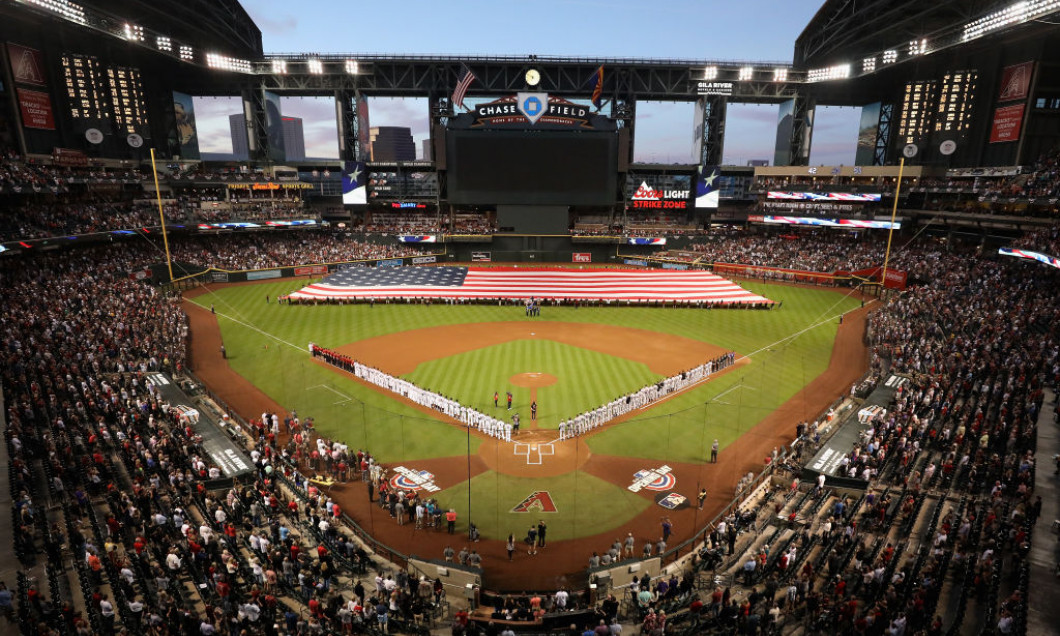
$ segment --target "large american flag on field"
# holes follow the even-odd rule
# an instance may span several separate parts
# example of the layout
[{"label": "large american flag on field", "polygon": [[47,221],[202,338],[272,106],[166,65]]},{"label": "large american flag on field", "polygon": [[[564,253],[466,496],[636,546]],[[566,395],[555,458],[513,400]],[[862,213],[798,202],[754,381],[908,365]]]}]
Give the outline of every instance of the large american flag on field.
[{"label": "large american flag on field", "polygon": [[532,297],[544,299],[645,302],[665,301],[717,303],[772,303],[769,299],[752,293],[725,278],[703,271],[624,269],[592,269],[500,267],[444,267],[354,268],[339,271],[290,295],[297,299],[423,298],[446,299],[478,299],[485,298],[524,299]]}]

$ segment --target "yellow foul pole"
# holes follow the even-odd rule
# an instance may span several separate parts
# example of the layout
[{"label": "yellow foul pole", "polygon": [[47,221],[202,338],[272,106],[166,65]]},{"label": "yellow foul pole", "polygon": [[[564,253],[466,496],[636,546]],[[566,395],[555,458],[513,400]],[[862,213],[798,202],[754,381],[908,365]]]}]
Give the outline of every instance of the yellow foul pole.
[{"label": "yellow foul pole", "polygon": [[165,249],[166,259],[170,282],[174,280],[172,265],[168,243],[168,237],[166,229],[157,171],[156,165],[154,148],[150,149],[151,162],[155,188],[156,188],[156,199],[160,218]]},{"label": "yellow foul pole", "polygon": [[881,279],[881,285],[885,288],[886,277],[888,269],[890,252],[899,197],[900,188],[904,169],[904,155],[900,160],[899,170],[897,183],[895,189],[891,220],[891,225],[889,229],[887,245],[885,255],[885,261],[883,267]]}]

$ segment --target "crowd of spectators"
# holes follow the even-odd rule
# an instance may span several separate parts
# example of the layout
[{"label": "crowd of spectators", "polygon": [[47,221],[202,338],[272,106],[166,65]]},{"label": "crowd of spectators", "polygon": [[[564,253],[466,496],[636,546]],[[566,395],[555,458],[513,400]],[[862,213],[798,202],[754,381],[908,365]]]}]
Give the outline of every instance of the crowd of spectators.
[{"label": "crowd of spectators", "polygon": [[423,251],[407,246],[374,243],[358,240],[347,234],[321,231],[303,231],[296,230],[232,235],[202,235],[188,238],[170,245],[171,259],[200,266],[234,271],[311,264],[343,262],[360,260],[422,255]]},{"label": "crowd of spectators", "polygon": [[303,219],[308,218],[303,201],[299,199],[276,198],[278,199],[261,199],[233,200],[229,202],[205,202],[194,206],[194,217],[197,221],[209,223],[231,221],[284,220]]},{"label": "crowd of spectators", "polygon": [[[363,569],[368,556],[340,532],[337,507],[306,475],[385,482],[368,453],[316,436],[308,422],[266,413],[254,425],[253,476],[221,497],[207,493],[201,483],[219,474],[187,419],[164,402],[142,374],[153,371],[180,372],[188,324],[176,301],[126,276],[156,254],[146,245],[116,250],[89,249],[3,264],[0,295],[5,307],[2,367],[16,524],[14,544],[19,557],[42,551],[53,561],[64,543],[73,551],[88,615],[47,604],[38,583],[27,582],[28,617],[77,632],[108,633],[117,621],[134,633],[180,629],[200,633],[255,633],[276,622],[291,632],[351,631],[354,625],[408,619],[441,600],[438,581],[380,574],[373,589],[358,585],[345,597],[335,593],[340,572]],[[637,584],[634,601],[650,633],[663,628],[675,603],[701,619],[719,621],[745,630],[799,620],[830,633],[939,633],[960,615],[942,618],[936,611],[943,588],[981,602],[987,625],[1007,634],[1025,614],[1026,558],[1036,511],[1034,438],[1044,389],[1060,382],[1060,274],[1049,268],[977,253],[957,253],[932,244],[895,252],[894,266],[914,270],[921,282],[874,313],[868,322],[874,378],[898,372],[909,377],[891,406],[872,417],[870,430],[843,463],[849,474],[869,480],[870,492],[860,500],[839,499],[781,548],[758,543],[739,564],[749,592],[716,591],[700,599],[691,573]],[[230,270],[416,254],[416,250],[369,244],[331,233],[279,233],[201,237],[173,245],[176,259]],[[792,240],[779,235],[737,234],[704,243],[701,251],[712,259],[823,271],[879,264],[881,241],[821,231]],[[928,517],[924,551],[868,530]],[[426,502],[405,502],[397,491],[384,499],[391,513],[410,522],[440,523]],[[1024,247],[1056,246],[1057,229],[1050,227],[1015,243]],[[934,516],[918,514],[928,493],[953,495],[960,503],[939,503]],[[627,546],[618,539],[605,553],[611,563]],[[817,568],[805,554],[830,545]],[[193,583],[201,601],[189,603],[182,584]],[[714,547],[736,548],[723,529]],[[49,516],[44,501],[59,505]]]},{"label": "crowd of spectators", "polygon": [[1038,229],[1027,233],[1011,242],[1010,246],[1046,254],[1052,256],[1060,257],[1060,225],[1055,225],[1050,227]]},{"label": "crowd of spectators", "polygon": [[[9,205],[0,218],[0,241],[20,240],[84,234],[114,230],[160,225],[157,205],[154,201],[119,199],[102,196],[85,196],[73,203],[67,198],[45,202],[27,201],[8,195]],[[168,203],[163,209],[168,221],[179,221],[181,216],[178,206]]]},{"label": "crowd of spectators", "polygon": [[[150,372],[181,373],[188,331],[178,300],[128,278],[126,272],[141,265],[150,249],[129,245],[123,250],[92,249],[37,257],[30,268],[8,261],[0,272],[5,284],[0,292],[5,308],[2,379],[6,401],[5,439],[10,457],[15,555],[25,563],[45,554],[47,581],[19,576],[16,597],[21,630],[42,634],[295,634],[360,632],[421,613],[444,595],[438,582],[380,573],[369,590],[348,577],[365,574],[369,555],[339,528],[340,509],[304,475],[354,480],[374,463],[369,455],[314,436],[311,421],[289,414],[281,437],[278,416],[266,413],[253,424],[252,472],[227,490],[206,490],[205,484],[223,475],[204,448],[191,415],[164,402]],[[62,589],[64,545],[74,557],[73,592],[84,601],[81,611]],[[336,589],[341,580],[350,588],[344,596]]]},{"label": "crowd of spectators", "polygon": [[704,262],[736,263],[745,265],[762,266],[817,272],[851,271],[882,264],[886,248],[886,236],[878,237],[870,233],[855,233],[827,230],[758,233],[732,230],[715,232],[689,245],[686,249],[700,254]]},{"label": "crowd of spectators", "polygon": [[443,218],[437,214],[407,212],[373,211],[368,216],[364,223],[359,229],[369,233],[423,234],[430,234],[441,232]]},{"label": "crowd of spectators", "polygon": [[[731,585],[698,590],[675,603],[660,595],[629,590],[643,617],[665,610],[671,621],[692,622],[695,629],[754,634],[761,629],[776,633],[939,634],[980,630],[1003,634],[1022,633],[1026,624],[1030,540],[1041,510],[1041,497],[1035,493],[1037,419],[1043,406],[1043,388],[1056,388],[1060,379],[1060,299],[1055,294],[1060,274],[1049,268],[976,253],[935,252],[924,280],[871,314],[869,332],[873,385],[897,373],[907,378],[890,404],[862,415],[869,428],[839,462],[843,476],[868,481],[868,490],[859,499],[830,493],[823,478],[812,488],[764,486],[765,496],[745,504],[711,530],[699,559],[734,577]],[[750,533],[728,528],[737,513],[743,516],[738,525],[755,527]],[[814,426],[800,425],[798,434],[810,442]]]}]

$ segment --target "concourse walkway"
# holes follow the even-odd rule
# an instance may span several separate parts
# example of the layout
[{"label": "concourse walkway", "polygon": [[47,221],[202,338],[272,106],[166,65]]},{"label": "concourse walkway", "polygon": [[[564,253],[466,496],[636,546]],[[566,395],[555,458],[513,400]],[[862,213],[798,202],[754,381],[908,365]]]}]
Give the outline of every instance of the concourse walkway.
[{"label": "concourse walkway", "polygon": [[1060,535],[1054,533],[1052,526],[1054,520],[1060,519],[1060,476],[1055,474],[1057,465],[1054,457],[1060,453],[1060,426],[1054,419],[1057,396],[1052,390],[1046,389],[1044,402],[1038,419],[1036,463],[1035,494],[1042,497],[1042,512],[1033,531],[1030,558],[1030,576],[1027,627],[1027,634],[1054,634],[1060,632],[1060,586],[1056,574],[1056,567],[1060,559]]}]

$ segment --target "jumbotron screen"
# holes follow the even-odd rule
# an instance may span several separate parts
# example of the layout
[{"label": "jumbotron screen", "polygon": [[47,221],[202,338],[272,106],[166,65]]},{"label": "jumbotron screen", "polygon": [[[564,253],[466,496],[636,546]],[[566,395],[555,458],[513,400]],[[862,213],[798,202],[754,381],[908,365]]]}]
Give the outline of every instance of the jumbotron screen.
[{"label": "jumbotron screen", "polygon": [[451,131],[447,132],[448,193],[450,202],[464,204],[608,205],[616,200],[617,164],[617,135],[611,132],[515,131]]}]

